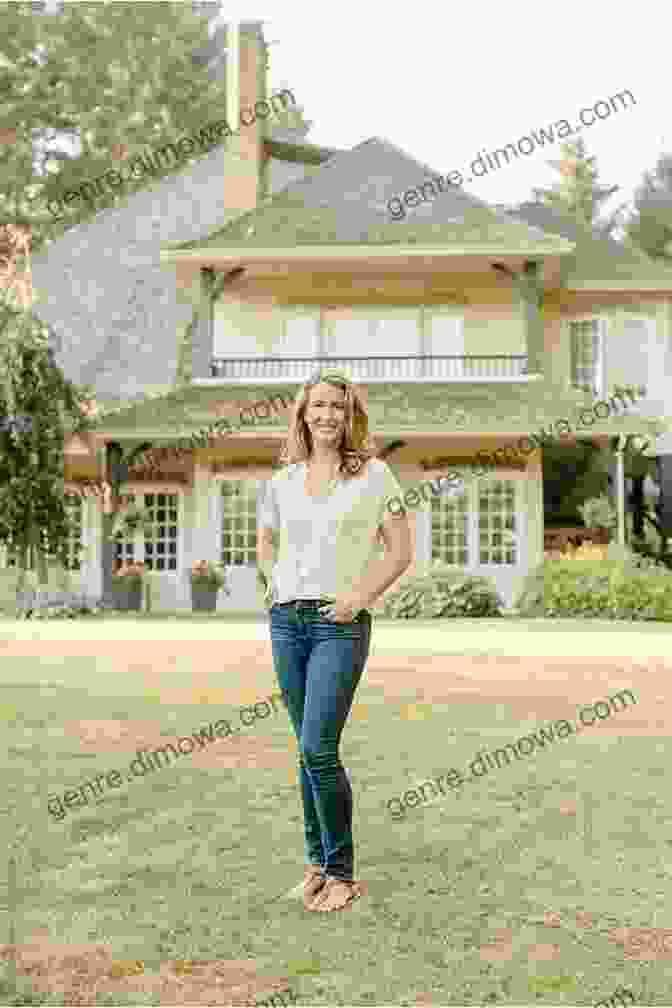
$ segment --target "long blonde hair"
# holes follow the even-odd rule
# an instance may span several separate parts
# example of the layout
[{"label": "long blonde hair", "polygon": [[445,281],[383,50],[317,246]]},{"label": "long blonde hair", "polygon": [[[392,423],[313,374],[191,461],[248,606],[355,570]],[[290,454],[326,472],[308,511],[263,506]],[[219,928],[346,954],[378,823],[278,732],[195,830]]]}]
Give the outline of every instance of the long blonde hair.
[{"label": "long blonde hair", "polygon": [[345,395],[345,431],[339,447],[341,459],[339,472],[347,478],[359,474],[371,458],[375,456],[375,449],[370,440],[368,415],[360,393],[345,373],[334,369],[326,369],[315,372],[302,387],[295,398],[291,415],[288,435],[283,444],[279,460],[281,464],[290,464],[307,460],[312,452],[312,436],[305,420],[305,414],[311,390],[321,382],[342,389]]}]

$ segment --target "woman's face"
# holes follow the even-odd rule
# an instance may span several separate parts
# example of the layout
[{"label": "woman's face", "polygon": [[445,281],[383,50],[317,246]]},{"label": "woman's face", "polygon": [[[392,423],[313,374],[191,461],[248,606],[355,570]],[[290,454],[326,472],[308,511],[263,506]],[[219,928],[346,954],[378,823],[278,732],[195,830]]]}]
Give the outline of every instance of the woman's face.
[{"label": "woman's face", "polygon": [[345,394],[343,390],[327,383],[322,382],[312,388],[309,393],[308,401],[305,412],[305,420],[313,440],[313,444],[318,444],[338,446],[345,431]]}]

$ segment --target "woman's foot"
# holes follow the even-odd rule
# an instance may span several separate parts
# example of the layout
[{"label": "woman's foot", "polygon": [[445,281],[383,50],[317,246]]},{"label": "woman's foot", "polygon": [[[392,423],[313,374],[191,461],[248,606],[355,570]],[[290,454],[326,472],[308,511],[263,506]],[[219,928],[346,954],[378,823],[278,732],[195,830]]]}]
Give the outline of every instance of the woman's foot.
[{"label": "woman's foot", "polygon": [[306,903],[306,893],[310,894],[308,899],[312,900],[316,894],[323,887],[325,880],[323,869],[318,865],[306,865],[304,877],[304,880],[287,893],[285,898],[292,899],[303,899]]},{"label": "woman's foot", "polygon": [[302,894],[304,905],[307,909],[316,896],[325,887],[326,878],[321,866],[306,866]]},{"label": "woman's foot", "polygon": [[310,904],[306,901],[306,909],[317,912],[330,912],[343,909],[361,896],[363,888],[360,882],[348,882],[328,876],[326,882]]}]

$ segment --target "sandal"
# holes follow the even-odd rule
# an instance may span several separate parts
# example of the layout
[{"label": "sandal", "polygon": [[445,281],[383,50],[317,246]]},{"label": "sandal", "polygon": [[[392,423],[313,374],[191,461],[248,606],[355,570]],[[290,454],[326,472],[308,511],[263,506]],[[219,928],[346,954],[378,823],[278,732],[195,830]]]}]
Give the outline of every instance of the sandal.
[{"label": "sandal", "polygon": [[304,880],[287,893],[285,898],[290,899],[300,899],[311,901],[324,885],[325,879],[324,873],[322,867],[318,865],[306,866]]},{"label": "sandal", "polygon": [[[305,903],[307,909],[318,912],[331,912],[344,909],[362,895],[363,888],[361,883],[355,882],[349,882],[332,877],[327,877],[325,883],[310,904]],[[330,898],[335,897],[339,887],[346,889],[347,893],[346,898],[341,902],[337,902],[334,906],[329,906]]]}]

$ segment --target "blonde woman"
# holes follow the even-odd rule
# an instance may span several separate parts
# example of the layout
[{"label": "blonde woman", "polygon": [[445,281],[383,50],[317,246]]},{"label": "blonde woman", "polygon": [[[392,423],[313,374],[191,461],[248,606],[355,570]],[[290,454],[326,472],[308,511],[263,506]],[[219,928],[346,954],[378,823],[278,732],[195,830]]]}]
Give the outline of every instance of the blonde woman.
[{"label": "blonde woman", "polygon": [[[369,652],[373,604],[408,567],[412,557],[407,513],[393,515],[385,505],[402,490],[387,464],[374,457],[368,439],[368,419],[362,399],[350,380],[339,371],[321,371],[312,376],[297,395],[281,460],[287,466],[270,480],[258,521],[258,563],[270,611],[270,629],[275,673],[298,743],[307,866],[300,889],[306,909],[323,913],[342,909],[362,893],[353,877],[352,790],[338,754],[340,740]],[[379,543],[387,547],[380,556]]]}]

